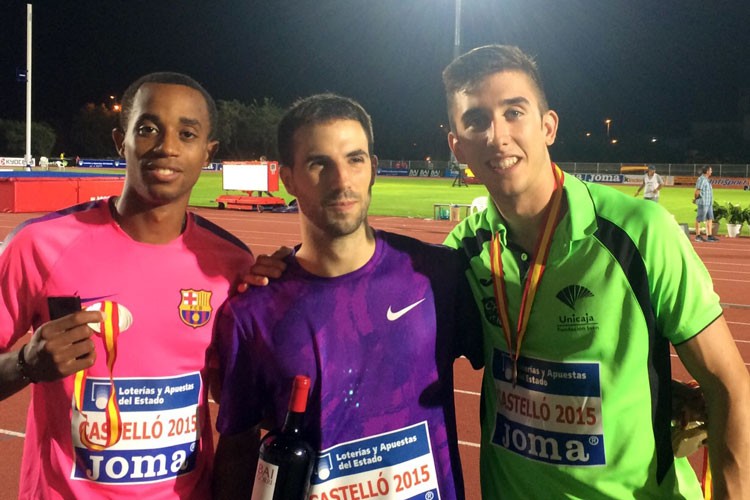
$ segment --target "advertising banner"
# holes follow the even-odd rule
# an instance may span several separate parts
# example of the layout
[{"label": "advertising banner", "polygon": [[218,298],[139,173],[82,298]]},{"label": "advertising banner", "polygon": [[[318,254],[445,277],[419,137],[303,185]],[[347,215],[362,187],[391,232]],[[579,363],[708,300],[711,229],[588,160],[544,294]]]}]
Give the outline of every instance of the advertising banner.
[{"label": "advertising banner", "polygon": [[409,176],[409,169],[389,168],[383,168],[377,167],[377,175],[392,176]]},{"label": "advertising banner", "polygon": [[[26,162],[25,158],[21,157],[22,158],[14,157],[0,157],[0,167],[26,167]],[[35,166],[35,158],[31,157],[31,166]]]},{"label": "advertising banner", "polygon": [[576,173],[575,176],[581,180],[590,182],[605,183],[623,184],[625,177],[623,174],[605,174],[583,173]]}]

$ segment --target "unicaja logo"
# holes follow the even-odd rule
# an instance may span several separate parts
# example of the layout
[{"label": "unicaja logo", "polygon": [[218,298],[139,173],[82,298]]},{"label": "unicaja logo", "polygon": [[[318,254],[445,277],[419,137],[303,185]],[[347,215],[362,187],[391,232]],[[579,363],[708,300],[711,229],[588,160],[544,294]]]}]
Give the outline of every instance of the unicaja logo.
[{"label": "unicaja logo", "polygon": [[569,285],[558,292],[556,296],[559,300],[575,311],[578,300],[582,298],[593,297],[593,293],[585,287],[578,285]]},{"label": "unicaja logo", "polygon": [[581,299],[595,296],[590,290],[583,286],[579,285],[569,285],[558,292],[556,297],[573,311],[571,314],[559,314],[557,328],[558,332],[579,333],[595,333],[598,329],[598,323],[595,317],[587,312],[578,312],[576,307]]}]

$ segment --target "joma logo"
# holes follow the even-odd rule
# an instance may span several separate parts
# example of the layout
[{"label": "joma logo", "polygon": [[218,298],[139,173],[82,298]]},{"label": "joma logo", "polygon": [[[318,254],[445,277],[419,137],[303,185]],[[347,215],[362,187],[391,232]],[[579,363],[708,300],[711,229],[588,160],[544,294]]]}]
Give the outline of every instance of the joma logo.
[{"label": "joma logo", "polygon": [[513,428],[506,422],[503,426],[502,435],[500,443],[503,447],[517,453],[548,462],[555,463],[564,463],[574,465],[581,465],[588,464],[590,457],[583,442],[575,439],[569,439],[561,441],[553,437],[539,435],[531,431]]}]

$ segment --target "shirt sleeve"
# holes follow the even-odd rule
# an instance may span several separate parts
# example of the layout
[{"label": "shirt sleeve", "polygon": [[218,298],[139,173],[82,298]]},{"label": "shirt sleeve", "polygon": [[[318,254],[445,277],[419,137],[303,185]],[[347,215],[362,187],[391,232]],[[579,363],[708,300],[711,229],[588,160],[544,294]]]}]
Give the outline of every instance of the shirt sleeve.
[{"label": "shirt sleeve", "polygon": [[648,247],[645,257],[648,272],[651,297],[659,330],[674,344],[679,344],[698,334],[722,314],[722,308],[707,269],[692,247],[690,242],[668,212],[660,210],[653,213],[649,223]]},{"label": "shirt sleeve", "polygon": [[443,243],[445,245],[449,247],[454,249],[458,249],[461,247],[460,243],[461,241],[462,231],[460,230],[461,224],[459,224],[447,235]]},{"label": "shirt sleeve", "polygon": [[31,238],[24,230],[5,240],[0,250],[0,293],[2,300],[0,307],[0,352],[7,352],[19,338],[23,336],[32,326],[40,321],[40,308],[42,293],[44,286],[44,260],[39,256]]},{"label": "shirt sleeve", "polygon": [[[456,357],[465,356],[476,370],[484,366],[482,325],[478,307],[474,299],[465,271],[469,263],[462,262],[457,271],[460,276],[457,283],[456,315],[459,319],[459,330],[456,336]],[[463,256],[461,252],[456,252],[457,256]],[[466,260],[459,257],[459,261]]]},{"label": "shirt sleeve", "polygon": [[257,397],[258,391],[256,366],[252,358],[253,347],[250,343],[251,337],[233,309],[231,301],[227,301],[220,309],[215,320],[213,348],[218,358],[218,377],[220,385],[220,403],[216,426],[220,433],[230,435],[248,431],[262,420],[262,409],[258,403],[264,398]]}]

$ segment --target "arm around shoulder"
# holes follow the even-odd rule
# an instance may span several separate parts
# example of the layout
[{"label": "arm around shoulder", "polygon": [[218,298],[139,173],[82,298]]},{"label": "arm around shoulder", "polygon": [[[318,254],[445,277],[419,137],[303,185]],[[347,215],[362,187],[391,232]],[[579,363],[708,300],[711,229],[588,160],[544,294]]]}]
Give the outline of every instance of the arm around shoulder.
[{"label": "arm around shoulder", "polygon": [[676,347],[678,355],[690,373],[700,385],[704,394],[708,411],[709,449],[714,480],[714,494],[716,498],[750,498],[750,475],[746,474],[750,467],[750,385],[750,375],[732,337],[724,317],[720,316],[699,334]]}]

